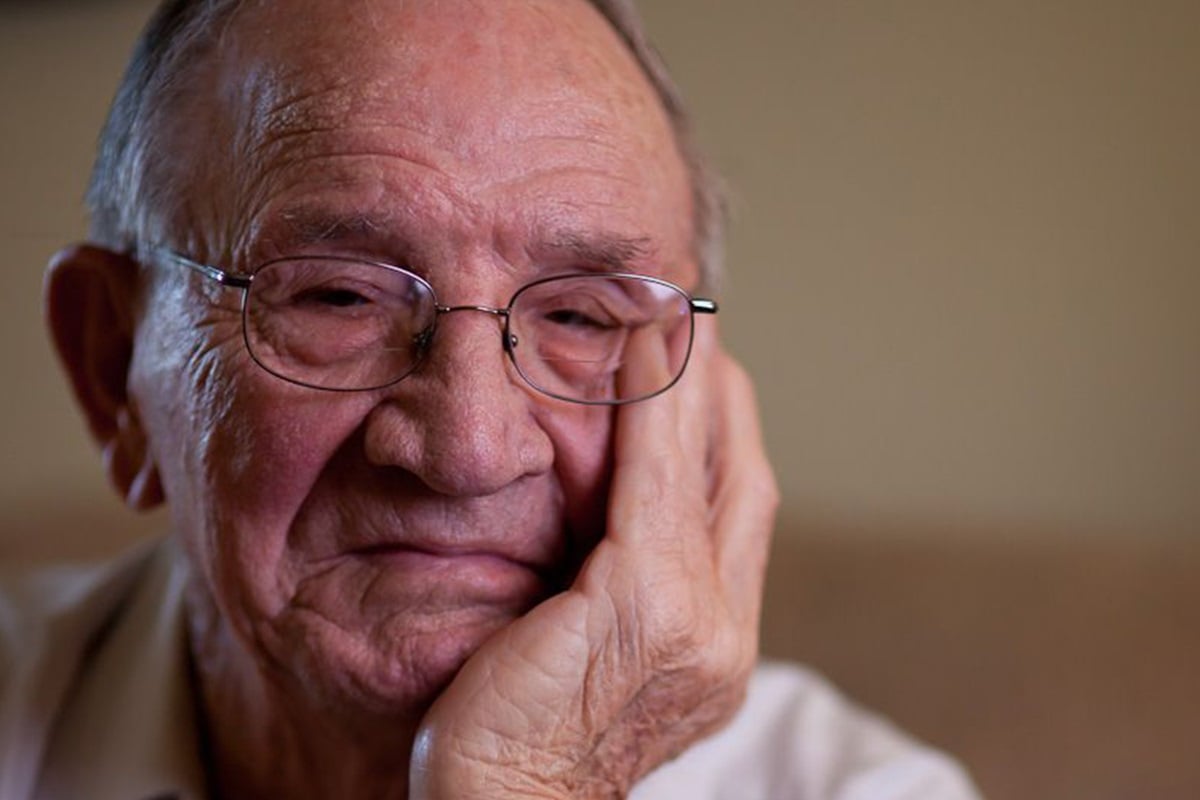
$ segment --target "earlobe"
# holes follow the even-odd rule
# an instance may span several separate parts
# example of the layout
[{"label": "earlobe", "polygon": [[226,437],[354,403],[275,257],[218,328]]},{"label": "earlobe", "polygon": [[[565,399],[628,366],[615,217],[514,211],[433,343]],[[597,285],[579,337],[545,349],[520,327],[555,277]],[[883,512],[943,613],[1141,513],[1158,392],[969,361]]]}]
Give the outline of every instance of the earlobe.
[{"label": "earlobe", "polygon": [[164,498],[156,467],[150,454],[142,428],[128,408],[123,408],[117,413],[115,435],[100,443],[104,466],[110,482],[131,509],[142,511],[149,510],[161,504]]},{"label": "earlobe", "polygon": [[146,510],[162,502],[162,491],[135,404],[127,390],[140,290],[138,265],[129,257],[87,244],[71,246],[54,255],[48,267],[45,286],[46,316],[52,339],[94,440],[99,444],[110,481],[129,506]]}]

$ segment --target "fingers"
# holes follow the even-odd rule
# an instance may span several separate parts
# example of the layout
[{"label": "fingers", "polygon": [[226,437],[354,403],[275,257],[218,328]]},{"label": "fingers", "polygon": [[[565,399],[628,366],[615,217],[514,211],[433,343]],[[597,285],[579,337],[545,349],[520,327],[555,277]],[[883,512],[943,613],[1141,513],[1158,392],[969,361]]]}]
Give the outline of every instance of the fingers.
[{"label": "fingers", "polygon": [[[613,486],[610,504],[610,539],[630,545],[631,569],[663,569],[674,563],[693,579],[707,572],[723,600],[743,626],[757,626],[767,553],[779,494],[764,449],[753,387],[747,375],[719,346],[715,320],[699,318],[689,366],[677,386],[657,397],[621,408],[617,416]],[[643,361],[629,366],[631,380],[660,380],[666,361],[665,350],[645,347]]]},{"label": "fingers", "polygon": [[710,522],[715,560],[731,609],[747,624],[757,624],[769,544],[780,494],[765,452],[753,387],[747,374],[727,355],[721,354],[715,361],[712,372],[712,385],[717,397],[710,471]]},{"label": "fingers", "polygon": [[[707,373],[714,336],[706,320],[698,320],[692,355],[683,376],[672,389],[647,400],[622,407],[617,414],[614,448],[614,470],[610,512],[610,537],[637,536],[639,547],[663,546],[673,551],[681,547],[679,528],[682,521],[703,537],[707,506],[704,472],[707,438]],[[666,346],[660,337],[651,336],[644,347],[628,348],[639,356],[627,364],[622,378],[626,386],[662,385],[668,372]]]},{"label": "fingers", "polygon": [[[618,466],[623,463],[637,467],[648,459],[667,454],[676,455],[676,448],[689,455],[704,454],[704,427],[708,365],[715,340],[713,320],[700,318],[696,322],[691,352],[685,371],[677,384],[662,394],[621,408],[616,433],[616,454]],[[630,334],[631,338],[640,337],[642,341],[630,342],[625,351],[630,355],[621,372],[622,389],[628,394],[636,394],[665,385],[670,378],[668,343],[656,329],[641,329]]]}]

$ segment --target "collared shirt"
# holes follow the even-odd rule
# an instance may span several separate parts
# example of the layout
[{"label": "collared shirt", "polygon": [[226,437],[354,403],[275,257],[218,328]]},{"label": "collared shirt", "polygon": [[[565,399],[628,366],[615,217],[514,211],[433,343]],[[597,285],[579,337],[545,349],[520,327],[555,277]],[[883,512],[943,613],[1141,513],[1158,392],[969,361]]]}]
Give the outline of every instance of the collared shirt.
[{"label": "collared shirt", "polygon": [[[0,799],[5,800],[148,800],[168,797],[193,800],[207,798],[185,633],[183,594],[189,567],[170,541],[143,548],[110,565],[87,569],[58,569],[0,579]],[[851,705],[818,676],[796,666],[762,665],[753,678],[745,704],[729,726],[648,775],[633,791],[632,800],[780,798],[799,800],[975,800],[978,796],[961,769],[951,760],[908,739],[889,724]]]}]

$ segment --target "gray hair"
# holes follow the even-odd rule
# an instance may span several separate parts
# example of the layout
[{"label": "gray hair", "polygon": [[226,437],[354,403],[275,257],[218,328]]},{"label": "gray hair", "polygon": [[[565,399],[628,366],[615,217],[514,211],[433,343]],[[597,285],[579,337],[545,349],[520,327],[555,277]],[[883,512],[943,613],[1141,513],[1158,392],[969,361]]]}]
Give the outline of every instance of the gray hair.
[{"label": "gray hair", "polygon": [[[163,111],[177,107],[172,101],[186,92],[189,72],[217,42],[222,27],[244,0],[164,0],[141,34],[116,93],[98,144],[98,151],[86,197],[91,216],[91,238],[97,242],[120,252],[133,252],[163,235],[153,231],[151,210],[171,207],[167,194],[175,189],[165,175],[163,139],[170,140]],[[656,49],[651,45],[633,0],[589,0],[627,46],[652,86],[670,121],[677,145],[690,175],[693,210],[693,250],[706,292],[716,288],[723,271],[725,212],[723,184],[698,149],[682,96]]]}]

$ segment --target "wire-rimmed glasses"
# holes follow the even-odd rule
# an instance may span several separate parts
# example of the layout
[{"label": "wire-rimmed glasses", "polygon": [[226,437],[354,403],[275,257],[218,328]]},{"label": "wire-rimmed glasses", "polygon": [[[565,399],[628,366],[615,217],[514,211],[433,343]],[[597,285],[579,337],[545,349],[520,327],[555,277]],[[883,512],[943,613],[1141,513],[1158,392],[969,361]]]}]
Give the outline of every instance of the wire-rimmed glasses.
[{"label": "wire-rimmed glasses", "polygon": [[[685,370],[693,339],[695,313],[717,313],[716,302],[694,297],[667,280],[630,273],[572,273],[541,278],[518,288],[505,307],[439,304],[432,286],[420,276],[392,264],[338,256],[287,257],[269,261],[249,273],[235,273],[194,261],[170,250],[156,251],[162,259],[191,269],[225,286],[242,290],[243,337],[250,356],[265,371],[294,384],[330,391],[376,390],[402,380],[418,368],[431,347],[441,315],[465,311],[486,312],[502,320],[502,345],[519,375],[537,391],[568,402],[613,406],[647,399],[671,388]],[[655,370],[640,370],[636,380],[628,379],[627,366],[639,361],[656,364]]]}]

